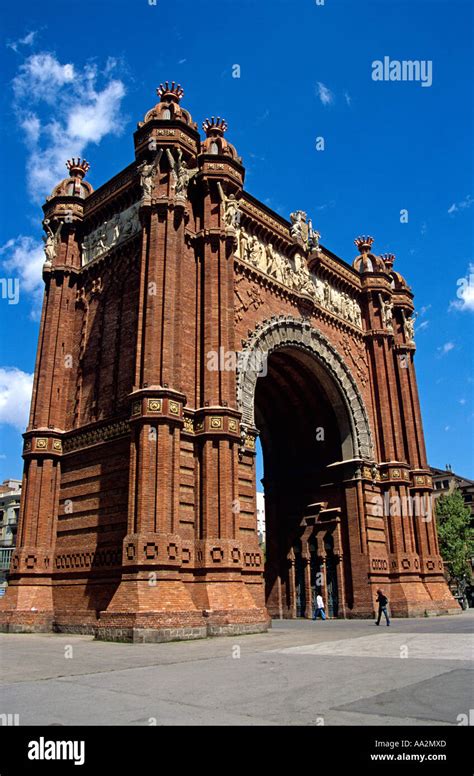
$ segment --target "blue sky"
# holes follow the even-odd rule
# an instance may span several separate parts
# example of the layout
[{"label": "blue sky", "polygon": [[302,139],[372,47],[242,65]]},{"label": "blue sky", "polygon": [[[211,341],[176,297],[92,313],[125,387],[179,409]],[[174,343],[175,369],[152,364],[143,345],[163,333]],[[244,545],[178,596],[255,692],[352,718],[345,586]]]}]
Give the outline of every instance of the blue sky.
[{"label": "blue sky", "polygon": [[[295,209],[305,209],[322,235],[322,243],[350,263],[356,254],[352,239],[361,233],[375,236],[374,251],[396,253],[396,267],[411,283],[418,312],[416,365],[429,459],[433,466],[452,465],[457,472],[473,477],[473,329],[474,307],[472,104],[472,3],[466,1],[353,2],[302,0],[219,1],[159,0],[154,6],[143,0],[31,2],[1,5],[2,123],[0,257],[0,278],[19,280],[19,304],[9,304],[3,282],[0,309],[2,336],[0,355],[0,478],[21,475],[21,432],[26,422],[38,331],[41,296],[41,201],[65,174],[64,161],[72,155],[84,155],[92,166],[87,178],[97,187],[133,160],[133,130],[156,100],[155,89],[162,80],[177,80],[185,89],[184,103],[200,126],[206,116],[221,115],[229,122],[228,136],[244,159],[247,190],[286,217]],[[392,60],[432,61],[432,85],[426,88],[419,82],[373,81],[372,63],[387,56]],[[316,150],[316,138],[324,137],[324,150]],[[400,211],[408,210],[408,223],[401,223]],[[458,285],[472,273],[472,284]]]}]

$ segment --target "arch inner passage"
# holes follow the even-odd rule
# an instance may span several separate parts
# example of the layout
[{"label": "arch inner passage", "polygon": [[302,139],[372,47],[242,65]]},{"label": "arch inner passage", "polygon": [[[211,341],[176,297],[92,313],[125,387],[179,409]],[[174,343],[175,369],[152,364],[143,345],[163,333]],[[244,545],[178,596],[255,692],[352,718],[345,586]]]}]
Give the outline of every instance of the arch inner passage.
[{"label": "arch inner passage", "polygon": [[255,390],[255,423],[259,432],[263,452],[266,532],[265,555],[265,582],[267,606],[272,617],[312,617],[317,593],[321,593],[330,617],[341,613],[340,598],[343,586],[342,571],[339,565],[344,539],[344,490],[336,480],[339,468],[329,466],[342,460],[352,446],[350,427],[344,403],[316,357],[295,346],[285,346],[271,352],[268,357],[266,376],[258,378]]}]

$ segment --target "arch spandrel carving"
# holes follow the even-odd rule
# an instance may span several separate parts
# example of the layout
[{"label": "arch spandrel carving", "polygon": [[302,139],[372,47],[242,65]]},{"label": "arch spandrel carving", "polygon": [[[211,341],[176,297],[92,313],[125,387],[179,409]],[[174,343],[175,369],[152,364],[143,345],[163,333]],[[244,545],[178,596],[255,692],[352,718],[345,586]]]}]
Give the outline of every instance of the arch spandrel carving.
[{"label": "arch spandrel carving", "polygon": [[[258,325],[245,342],[243,352],[242,364],[262,364],[262,358],[281,348],[294,347],[304,353],[321,367],[318,374],[323,387],[330,398],[339,421],[343,444],[344,460],[359,459],[374,460],[374,448],[367,410],[357,385],[348,367],[334,346],[316,329],[307,321],[290,316],[279,316]],[[256,382],[259,376],[255,369],[240,368],[237,375],[237,405],[242,414],[242,422],[244,426],[255,427],[254,406]]]}]

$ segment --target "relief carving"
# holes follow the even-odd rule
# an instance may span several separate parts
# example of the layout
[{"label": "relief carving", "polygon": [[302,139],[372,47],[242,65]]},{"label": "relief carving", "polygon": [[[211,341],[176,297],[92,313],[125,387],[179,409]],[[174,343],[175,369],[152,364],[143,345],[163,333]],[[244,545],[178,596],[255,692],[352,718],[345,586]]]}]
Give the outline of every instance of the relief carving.
[{"label": "relief carving", "polygon": [[82,261],[84,265],[97,258],[131,237],[140,230],[140,223],[138,215],[139,201],[133,205],[120,213],[116,214],[84,238],[82,245]]},{"label": "relief carving", "polygon": [[263,299],[261,297],[261,290],[259,286],[253,285],[246,290],[246,294],[238,287],[245,277],[241,276],[236,280],[235,294],[237,302],[235,308],[234,316],[236,322],[241,321],[245,312],[252,306],[256,311],[263,303]]},{"label": "relief carving", "polygon": [[[325,309],[340,316],[357,327],[362,328],[362,322],[361,309],[359,303],[347,293],[339,290],[309,270],[305,257],[301,254],[297,253],[294,259],[290,259],[274,247],[273,243],[266,243],[254,234],[248,232],[241,226],[238,231],[237,255],[243,261],[300,294],[308,296]],[[320,238],[318,233],[312,232],[314,241]],[[300,228],[302,222],[295,220],[296,229]]]}]

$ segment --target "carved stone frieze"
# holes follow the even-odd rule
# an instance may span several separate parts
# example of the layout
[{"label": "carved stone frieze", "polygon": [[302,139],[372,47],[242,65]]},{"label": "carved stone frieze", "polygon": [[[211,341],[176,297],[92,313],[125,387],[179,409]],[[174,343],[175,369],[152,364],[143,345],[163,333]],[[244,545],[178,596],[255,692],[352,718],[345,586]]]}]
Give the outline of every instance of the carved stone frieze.
[{"label": "carved stone frieze", "polygon": [[240,260],[274,279],[296,293],[309,297],[317,304],[330,312],[335,314],[357,327],[362,329],[361,307],[356,299],[344,291],[338,289],[328,281],[319,277],[315,272],[309,270],[306,260],[301,253],[296,253],[295,258],[288,258],[270,242],[265,242],[258,236],[241,227],[237,231],[237,254]]},{"label": "carved stone frieze", "polygon": [[125,241],[140,231],[140,224],[138,212],[139,206],[138,201],[125,210],[116,214],[110,219],[105,221],[97,228],[86,236],[83,241],[82,248],[82,261],[83,265],[87,264]]}]

